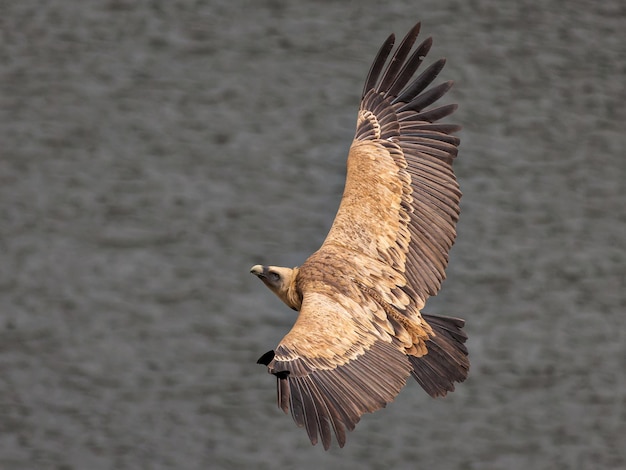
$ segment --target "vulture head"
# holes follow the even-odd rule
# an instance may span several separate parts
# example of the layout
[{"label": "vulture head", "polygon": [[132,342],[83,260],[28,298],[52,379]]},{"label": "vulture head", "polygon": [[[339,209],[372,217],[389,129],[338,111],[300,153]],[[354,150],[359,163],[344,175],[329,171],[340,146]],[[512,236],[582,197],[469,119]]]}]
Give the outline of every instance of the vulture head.
[{"label": "vulture head", "polygon": [[254,265],[249,271],[256,276],[276,295],[287,305],[294,310],[299,311],[301,303],[301,297],[296,293],[295,284],[295,280],[297,272],[297,268],[292,269],[284,267]]}]

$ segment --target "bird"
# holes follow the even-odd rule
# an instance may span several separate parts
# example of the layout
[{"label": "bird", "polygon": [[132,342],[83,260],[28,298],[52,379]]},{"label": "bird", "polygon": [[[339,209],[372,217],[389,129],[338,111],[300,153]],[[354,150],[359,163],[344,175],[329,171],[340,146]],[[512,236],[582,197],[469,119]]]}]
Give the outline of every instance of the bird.
[{"label": "bird", "polygon": [[445,58],[435,61],[416,77],[416,72],[431,48],[432,36],[414,47],[422,23],[416,23],[394,50],[395,35],[391,34],[379,50],[368,73],[361,96],[355,135],[349,150],[344,191],[334,221],[321,247],[296,268],[256,265],[249,270],[289,307],[299,313],[293,326],[276,347],[258,359],[276,377],[278,407],[291,415],[299,427],[304,427],[313,446],[321,441],[325,451],[331,447],[333,432],[339,447],[345,447],[347,431],[353,431],[363,414],[373,412],[391,403],[412,376],[431,397],[444,396],[467,378],[470,365],[463,319],[421,312],[428,298],[439,292],[456,234],[461,192],[452,167],[461,140],[455,135],[462,126],[439,122],[457,109],[457,104],[434,105],[452,86],[452,81],[430,86],[445,65]]}]

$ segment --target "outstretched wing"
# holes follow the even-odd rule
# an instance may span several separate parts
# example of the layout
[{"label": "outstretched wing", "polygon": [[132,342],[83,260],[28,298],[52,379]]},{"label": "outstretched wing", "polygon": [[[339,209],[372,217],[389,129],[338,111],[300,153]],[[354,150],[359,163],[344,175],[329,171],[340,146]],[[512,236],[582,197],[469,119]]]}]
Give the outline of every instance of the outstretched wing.
[{"label": "outstretched wing", "polygon": [[278,405],[286,412],[290,409],[294,419],[299,426],[305,427],[312,443],[317,444],[319,435],[325,449],[329,449],[333,430],[341,448],[346,443],[346,430],[353,430],[361,415],[381,408],[394,399],[404,385],[411,371],[411,365],[404,354],[382,307],[358,291],[357,286],[342,285],[340,292],[333,292],[322,279],[310,285],[303,297],[301,313],[292,329],[275,350],[270,352],[260,359],[277,378]]},{"label": "outstretched wing", "polygon": [[[460,139],[450,134],[459,130],[460,126],[436,122],[455,111],[456,104],[428,108],[451,88],[453,82],[449,81],[424,91],[444,67],[444,58],[435,62],[408,85],[411,78],[431,47],[431,37],[425,40],[408,56],[419,30],[419,23],[408,34],[395,52],[382,76],[381,71],[388,55],[392,37],[384,44],[371,69],[363,92],[355,137],[349,153],[346,187],[337,216],[322,249],[330,245],[358,251],[366,258],[384,261],[405,279],[398,285],[410,297],[412,306],[420,311],[428,297],[437,293],[445,276],[449,251],[455,239],[461,193],[452,168]],[[370,284],[375,290],[379,284]]]},{"label": "outstretched wing", "polygon": [[448,82],[426,90],[442,68],[445,61],[437,61],[416,78],[410,81],[432,44],[428,38],[410,54],[419,30],[419,23],[407,35],[387,63],[394,41],[393,35],[384,43],[368,75],[358,116],[356,136],[349,153],[344,194],[333,225],[322,247],[300,267],[297,282],[303,301],[298,320],[276,349],[260,359],[278,378],[279,405],[286,411],[290,408],[296,423],[305,427],[313,444],[321,437],[325,449],[330,446],[332,428],[341,447],[345,441],[345,429],[353,429],[363,413],[377,410],[395,398],[411,372],[431,395],[441,395],[454,388],[452,382],[464,379],[468,368],[461,319],[438,320],[431,325],[419,314],[426,300],[439,290],[448,260],[448,252],[454,241],[461,194],[452,170],[452,162],[457,153],[458,138],[450,135],[460,127],[436,122],[454,111],[455,105],[430,108],[452,85]]}]

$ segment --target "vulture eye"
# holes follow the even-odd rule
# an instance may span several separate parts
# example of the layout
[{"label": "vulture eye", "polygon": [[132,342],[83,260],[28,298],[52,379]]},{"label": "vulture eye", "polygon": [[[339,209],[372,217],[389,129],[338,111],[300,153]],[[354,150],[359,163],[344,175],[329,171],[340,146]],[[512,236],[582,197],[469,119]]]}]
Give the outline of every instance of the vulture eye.
[{"label": "vulture eye", "polygon": [[280,280],[280,276],[278,273],[274,272],[270,272],[269,275],[269,277],[270,281],[275,282],[279,281]]}]

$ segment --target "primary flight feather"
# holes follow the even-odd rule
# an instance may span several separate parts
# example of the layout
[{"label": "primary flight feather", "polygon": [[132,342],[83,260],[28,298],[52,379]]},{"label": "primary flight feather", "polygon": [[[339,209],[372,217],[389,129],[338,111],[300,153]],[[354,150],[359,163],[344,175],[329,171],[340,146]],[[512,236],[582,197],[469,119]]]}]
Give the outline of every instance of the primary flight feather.
[{"label": "primary flight feather", "polygon": [[286,412],[290,411],[297,424],[305,428],[312,443],[321,442],[326,450],[330,447],[333,431],[341,448],[346,443],[346,430],[353,430],[362,414],[380,409],[395,398],[411,374],[432,397],[444,395],[467,377],[469,364],[462,319],[420,313],[428,297],[436,295],[444,278],[450,249],[455,239],[461,193],[452,169],[460,139],[453,135],[461,126],[437,122],[456,110],[456,105],[431,106],[451,88],[452,81],[428,88],[443,67],[445,59],[437,60],[414,79],[415,73],[432,45],[431,38],[426,39],[411,53],[420,28],[419,22],[409,32],[388,61],[394,42],[393,34],[386,40],[375,59],[366,80],[357,119],[356,134],[348,155],[346,183],[341,203],[330,231],[322,246],[298,268],[253,265],[251,272],[299,315],[293,327],[274,350],[258,359],[277,377],[278,405]]}]

